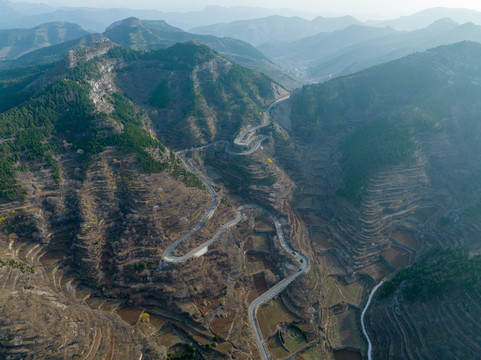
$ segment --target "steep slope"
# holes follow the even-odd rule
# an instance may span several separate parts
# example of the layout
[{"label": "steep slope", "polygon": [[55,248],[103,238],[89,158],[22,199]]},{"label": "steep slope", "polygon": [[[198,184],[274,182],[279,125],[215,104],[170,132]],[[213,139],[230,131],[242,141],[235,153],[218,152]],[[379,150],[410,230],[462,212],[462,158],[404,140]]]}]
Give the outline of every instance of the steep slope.
[{"label": "steep slope", "polygon": [[0,78],[2,79],[0,82],[0,112],[4,112],[20,104],[28,99],[35,94],[36,90],[46,78],[54,76],[58,71],[63,72],[54,63],[49,65],[41,65],[18,69],[4,70],[0,71]]},{"label": "steep slope", "polygon": [[[21,310],[0,316],[0,353],[6,357],[18,352],[29,358],[38,353],[50,358],[81,356],[88,358],[165,358],[167,352],[177,356],[195,356],[210,359],[233,359],[257,355],[257,349],[247,317],[249,302],[257,296],[253,276],[264,279],[264,271],[271,276],[270,285],[291,271],[286,254],[269,230],[265,232],[265,251],[259,256],[267,265],[253,274],[245,269],[251,263],[242,250],[248,236],[255,235],[256,218],[265,220],[262,212],[251,209],[202,256],[181,264],[161,263],[163,253],[174,241],[194,228],[210,205],[210,195],[201,179],[189,170],[204,171],[204,161],[210,163],[209,177],[215,178],[216,211],[193,237],[173,253],[183,252],[209,239],[225,224],[237,216],[233,206],[257,199],[257,203],[272,209],[281,209],[292,184],[282,171],[267,159],[272,148],[267,142],[258,153],[244,158],[221,151],[221,145],[181,158],[157,139],[177,149],[216,140],[232,140],[242,129],[263,123],[265,106],[286,92],[266,77],[231,63],[203,45],[189,43],[151,52],[137,52],[103,40],[86,49],[71,52],[63,65],[63,74],[45,79],[49,86],[38,88],[34,96],[0,114],[1,148],[0,171],[0,235],[1,247],[0,277],[2,286],[1,311],[8,311],[14,302]],[[242,186],[228,181],[230,177],[241,176],[247,177]],[[28,321],[37,323],[38,334],[29,330]],[[33,266],[40,277],[22,273]],[[72,318],[83,322],[72,331]],[[50,314],[47,320],[42,318],[43,310]],[[50,330],[50,320],[58,325]],[[278,276],[271,272],[279,268]]]},{"label": "steep slope", "polygon": [[[278,95],[287,93],[280,86],[272,84],[269,78],[232,63],[216,54],[206,46],[193,43],[176,44],[167,50],[158,50],[145,57],[142,52],[125,50],[119,51],[118,58],[127,60],[133,58],[138,60],[116,74],[118,87],[138,104],[146,108],[154,122],[157,132],[163,141],[175,148],[181,148],[208,143],[217,140],[230,140],[243,128],[248,124],[260,124],[263,120],[263,113],[261,109],[267,105],[267,101],[275,99]],[[239,111],[233,111],[234,107]]]},{"label": "steep slope", "polygon": [[229,23],[216,24],[202,27],[197,27],[190,30],[190,32],[207,35],[214,35],[220,37],[231,37],[236,38],[257,46],[267,42],[289,42],[317,34],[321,32],[331,32],[345,28],[351,25],[361,23],[352,17],[348,16],[336,18],[329,18],[317,17],[311,21],[297,17],[292,17],[270,16],[270,17],[258,19],[237,21]]},{"label": "steep slope", "polygon": [[40,48],[54,45],[78,38],[79,38],[89,33],[84,30],[78,25],[70,23],[60,22],[43,24],[31,29],[0,30],[0,60],[10,60],[15,59],[27,53],[31,52]]},{"label": "steep slope", "polygon": [[[367,317],[372,325],[371,332],[375,334],[374,341],[374,358],[384,358],[386,354],[395,352],[408,358],[419,357],[429,359],[459,357],[476,357],[479,350],[479,324],[476,320],[480,310],[479,284],[480,270],[480,254],[472,255],[468,250],[435,248],[429,252],[413,266],[400,272],[383,286]],[[439,326],[431,327],[427,326],[433,318]],[[393,340],[400,335],[401,341]]]},{"label": "steep slope", "polygon": [[[361,307],[365,303],[366,291],[383,278],[411,264],[422,254],[434,246],[467,248],[476,253],[480,251],[479,232],[479,195],[480,147],[478,139],[481,129],[478,119],[480,111],[481,44],[465,42],[426,51],[322,84],[306,86],[292,95],[288,103],[281,104],[278,110],[279,121],[290,132],[292,144],[300,150],[297,154],[279,147],[278,154],[283,154],[283,164],[297,185],[294,206],[305,225],[310,237],[311,259],[316,254],[320,264],[312,263],[321,283],[321,301],[312,299],[309,303],[319,315],[328,342],[335,349],[345,346],[366,349],[357,325],[347,326],[346,303]],[[443,301],[432,300],[425,305],[412,305],[400,296],[376,303],[367,323],[375,348],[376,358],[396,358],[395,354],[408,358],[436,358],[450,339],[463,337],[463,343],[476,341],[477,325],[464,324],[471,316],[466,309],[478,309],[478,296],[458,294],[468,306],[465,310],[456,305],[456,295],[447,292],[442,295]],[[472,357],[469,346],[462,349],[461,343],[455,346],[461,357]],[[447,325],[450,334],[443,332],[444,327],[431,327],[437,321]],[[469,327],[469,333],[463,332],[464,326]],[[361,314],[353,310],[357,319]],[[474,289],[479,290],[479,281]]]}]

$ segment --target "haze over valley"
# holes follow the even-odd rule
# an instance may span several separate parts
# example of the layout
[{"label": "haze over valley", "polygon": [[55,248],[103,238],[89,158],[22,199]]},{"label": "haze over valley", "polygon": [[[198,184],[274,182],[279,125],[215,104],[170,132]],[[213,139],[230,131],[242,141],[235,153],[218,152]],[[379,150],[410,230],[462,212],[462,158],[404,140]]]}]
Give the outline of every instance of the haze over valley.
[{"label": "haze over valley", "polygon": [[249,2],[170,4],[142,2],[117,8],[108,2],[41,3],[0,0],[0,359],[299,359],[357,360],[370,359],[481,359],[481,151],[481,13],[474,3],[433,5],[429,2],[405,3],[406,10],[370,1],[361,8],[346,1],[328,5],[300,1],[297,5],[265,2],[265,9]]}]

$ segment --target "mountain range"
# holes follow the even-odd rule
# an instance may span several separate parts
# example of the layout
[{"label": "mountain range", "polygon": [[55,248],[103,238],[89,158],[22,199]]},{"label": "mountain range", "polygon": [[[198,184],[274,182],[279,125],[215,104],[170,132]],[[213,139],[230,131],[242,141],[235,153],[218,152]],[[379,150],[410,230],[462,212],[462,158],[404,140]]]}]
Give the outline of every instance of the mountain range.
[{"label": "mountain range", "polygon": [[[322,32],[293,41],[281,41],[282,33],[277,33],[277,40],[267,41],[256,48],[247,42],[230,37],[222,37],[189,33],[160,20],[140,20],[136,18],[129,18],[111,24],[102,35],[123,46],[147,50],[167,47],[177,42],[194,41],[207,45],[229,59],[270,76],[280,83],[292,89],[299,83],[316,82],[352,73],[386,61],[392,60],[417,51],[423,51],[431,47],[463,41],[481,41],[480,27],[472,23],[460,24],[448,18],[438,20],[424,29],[407,32],[395,30],[389,27],[369,27],[358,23],[352,18],[327,19],[317,18],[311,22],[297,18],[287,18],[275,17],[253,21],[257,25],[250,29],[251,21],[233,23],[234,28],[243,27],[246,32],[244,36],[237,30],[237,38],[244,37],[254,43],[257,42],[248,34],[252,31],[258,34],[258,39],[268,39],[274,33],[270,27],[265,25],[272,21],[277,22],[281,28],[287,20],[294,28],[298,22],[302,24],[297,33],[293,31],[285,31],[293,38],[299,37],[307,31],[315,32],[324,26],[342,27],[342,29],[329,32]],[[63,58],[68,50],[90,45],[99,39],[100,35],[90,34],[82,38],[80,36],[88,33],[76,25],[68,25],[70,31],[66,30],[67,24],[50,23],[28,30],[3,30],[3,43],[0,42],[0,48],[4,55],[4,61],[0,62],[0,67],[24,66],[40,62],[45,63]],[[47,31],[52,40],[44,38]],[[344,24],[356,23],[343,28]],[[34,51],[42,46],[46,49]],[[14,63],[10,60],[20,57]],[[24,40],[30,36],[29,42]]]},{"label": "mountain range", "polygon": [[[168,47],[178,42],[195,41],[207,45],[224,56],[256,71],[265,73],[286,86],[291,88],[296,86],[296,82],[284,74],[281,68],[275,64],[253,46],[240,40],[229,38],[220,38],[213,36],[192,34],[171,26],[164,21],[147,20],[143,21],[136,18],[128,18],[110,25],[103,34],[90,34],[75,25],[78,32],[67,33],[70,38],[79,38],[68,41],[69,37],[65,37],[65,41],[54,46],[46,41],[24,41],[24,39],[14,35],[18,33],[27,34],[31,37],[43,31],[47,31],[52,37],[59,25],[55,23],[48,24],[29,30],[4,30],[5,37],[10,40],[0,44],[0,51],[12,53],[11,56],[0,62],[0,68],[9,68],[17,66],[24,66],[61,60],[70,50],[92,45],[103,36],[123,46],[139,50],[150,50]],[[13,61],[13,48],[21,48],[25,55]],[[23,54],[16,50],[16,56]],[[35,50],[42,45],[43,49]],[[81,37],[84,34],[89,34]]]},{"label": "mountain range", "polygon": [[275,62],[294,73],[305,81],[320,81],[348,74],[419,51],[423,51],[436,46],[455,43],[464,40],[481,42],[481,27],[472,23],[459,24],[450,19],[440,19],[426,28],[409,32],[401,32],[388,27],[382,28],[359,25],[353,25],[341,30],[328,33],[322,33],[296,41],[288,43],[267,43],[257,47],[265,54]]},{"label": "mountain range", "polygon": [[291,16],[309,16],[308,14],[288,9],[275,10],[258,7],[244,7],[240,6],[234,7],[209,6],[200,11],[182,12],[164,12],[156,10],[145,10],[118,8],[56,7],[44,5],[19,2],[14,2],[7,0],[0,0],[0,28],[4,29],[11,28],[31,28],[44,23],[61,21],[76,23],[90,31],[103,32],[107,26],[117,21],[130,17],[136,17],[149,20],[164,20],[175,26],[187,30],[199,26],[203,26],[221,22],[258,18],[276,15]]},{"label": "mountain range", "polygon": [[76,24],[66,23],[49,23],[40,25],[32,29],[0,30],[0,60],[10,60],[15,59],[25,54],[41,48],[59,44],[65,42],[85,36],[89,33]]},{"label": "mountain range", "polygon": [[[42,5],[32,6],[0,0],[0,21],[79,17],[85,23],[49,22],[30,28],[0,30],[0,319],[0,359],[159,359],[163,360],[278,359],[473,359],[481,352],[481,240],[481,25],[463,21],[477,13],[454,10],[452,19],[440,8],[384,23],[362,23],[351,17],[306,19],[274,15],[261,9],[237,9],[239,18],[264,14],[262,19],[238,19],[230,10],[215,8],[179,15],[179,21],[198,16],[192,25],[206,25],[206,14],[224,14],[226,23],[196,29],[218,35],[187,32],[165,19],[139,19],[128,9],[60,9]],[[100,30],[91,33],[89,23],[99,25],[113,20]]]},{"label": "mountain range", "polygon": [[323,32],[330,32],[342,29],[354,24],[358,24],[361,22],[350,16],[331,18],[317,17],[311,21],[298,17],[290,17],[273,16],[258,19],[237,21],[228,23],[224,23],[190,29],[194,33],[209,35],[213,35],[221,37],[233,37],[247,42],[255,46],[268,42],[288,42],[296,40]]}]

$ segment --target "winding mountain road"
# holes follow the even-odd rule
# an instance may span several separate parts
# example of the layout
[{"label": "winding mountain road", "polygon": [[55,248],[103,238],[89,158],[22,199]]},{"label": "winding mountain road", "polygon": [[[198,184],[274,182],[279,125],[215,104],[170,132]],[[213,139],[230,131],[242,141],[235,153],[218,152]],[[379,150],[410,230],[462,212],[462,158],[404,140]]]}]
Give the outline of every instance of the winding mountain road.
[{"label": "winding mountain road", "polygon": [[365,322],[365,315],[369,307],[373,297],[378,289],[382,285],[384,281],[382,281],[374,287],[371,292],[365,307],[362,312],[361,317],[361,324],[363,333],[368,343],[368,350],[367,354],[368,356],[368,360],[372,360],[372,343],[366,329]]},{"label": "winding mountain road", "polygon": [[[204,226],[205,222],[213,215],[219,204],[219,199],[211,183],[197,171],[194,168],[187,159],[181,158],[188,169],[198,177],[207,188],[211,197],[211,202],[198,224],[190,231],[178,239],[166,249],[163,255],[163,261],[171,263],[182,263],[194,257],[198,257],[204,255],[207,251],[209,246],[220,238],[226,230],[240,222],[242,218],[243,212],[246,208],[254,208],[262,211],[271,218],[275,226],[279,242],[282,248],[293,257],[299,263],[300,267],[292,274],[282,280],[263,294],[254,300],[250,305],[248,311],[249,320],[253,329],[260,352],[263,360],[270,360],[269,353],[261,332],[256,316],[258,308],[263,304],[271,300],[280,293],[291,283],[301,275],[309,271],[310,267],[309,259],[304,255],[293,250],[287,242],[282,229],[282,226],[278,218],[268,210],[256,204],[250,204],[242,205],[236,210],[237,214],[236,218],[223,225],[213,237],[196,248],[181,256],[177,256],[173,255],[173,251],[181,244]],[[272,121],[269,115],[270,111],[276,104],[289,98],[290,94],[278,99],[269,106],[265,113],[263,124],[245,130],[238,135],[234,141],[235,146],[249,147],[257,138],[256,144],[248,150],[241,152],[236,152],[231,150],[231,144],[226,141],[218,141],[210,144],[195,148],[185,149],[175,153],[179,156],[191,151],[199,151],[218,144],[224,144],[226,152],[232,155],[239,156],[249,155],[257,151],[267,136],[253,136],[256,131],[269,125]]]},{"label": "winding mountain road", "polygon": [[268,350],[263,338],[256,316],[258,308],[263,304],[271,300],[284,290],[286,287],[302,274],[308,272],[310,268],[310,263],[308,257],[293,250],[287,243],[283,233],[281,224],[277,217],[262,207],[255,205],[250,206],[255,206],[263,210],[266,214],[270,216],[274,223],[276,228],[279,241],[284,250],[295,257],[295,258],[300,265],[299,269],[295,272],[282,280],[259,297],[253,300],[248,309],[249,320],[254,330],[257,342],[262,359],[266,360],[270,358]]},{"label": "winding mountain road", "polygon": [[[242,206],[237,209],[237,217],[223,226],[215,236],[195,249],[184,255],[178,257],[173,255],[173,251],[182,243],[196,233],[214,213],[219,204],[219,199],[213,187],[207,179],[197,172],[187,159],[182,158],[182,161],[191,172],[198,177],[207,188],[211,197],[211,202],[198,224],[190,231],[178,239],[166,249],[163,255],[163,260],[167,262],[176,263],[184,262],[191,258],[200,254],[221,236],[226,229],[235,225],[242,219],[242,211],[246,206]],[[278,99],[271,104],[266,111],[264,117],[264,123],[258,126],[246,130],[239,134],[234,141],[236,145],[247,147],[257,138],[252,136],[249,140],[244,141],[245,137],[269,125],[271,121],[269,113],[274,106],[280,102],[288,99],[290,95],[288,95]],[[230,150],[230,143],[222,140],[199,147],[181,150],[176,152],[176,155],[181,155],[191,151],[199,151],[218,144],[226,144],[225,151],[232,155],[249,155],[257,151],[261,144],[267,137],[264,135],[259,137],[255,145],[247,151],[241,152],[234,152]]]}]

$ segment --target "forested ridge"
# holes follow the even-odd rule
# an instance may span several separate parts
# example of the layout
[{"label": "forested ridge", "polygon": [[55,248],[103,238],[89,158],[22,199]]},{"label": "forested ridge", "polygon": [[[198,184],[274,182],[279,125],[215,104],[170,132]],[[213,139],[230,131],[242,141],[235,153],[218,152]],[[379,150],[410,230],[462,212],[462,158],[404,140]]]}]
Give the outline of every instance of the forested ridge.
[{"label": "forested ridge", "polygon": [[[132,102],[120,93],[114,94],[111,100],[116,110],[110,115],[98,112],[89,96],[90,86],[87,80],[99,78],[98,64],[99,60],[82,61],[64,77],[54,82],[38,95],[27,94],[23,102],[13,107],[5,102],[2,103],[7,110],[0,114],[0,136],[5,140],[1,143],[0,162],[0,198],[9,201],[22,201],[27,193],[17,182],[15,173],[25,169],[26,162],[33,160],[40,160],[50,167],[54,181],[58,185],[60,181],[60,168],[54,155],[64,142],[71,143],[75,151],[80,150],[84,168],[90,163],[92,156],[103,151],[106,146],[116,146],[126,153],[135,153],[141,170],[147,173],[158,172],[169,169],[174,176],[182,179],[190,186],[203,186],[196,178],[182,168],[178,159],[165,153],[165,147],[146,130],[143,121],[143,113],[136,110]],[[157,58],[168,50],[163,50],[153,54],[122,49],[114,50],[105,56],[133,58],[142,57]],[[198,61],[204,60],[203,53],[210,54],[210,50],[192,45],[190,52],[184,53],[185,46],[179,45],[182,49],[170,49],[173,53],[187,58],[191,56]],[[6,99],[8,91],[18,87],[37,73],[29,77],[0,83],[5,91],[0,93]],[[119,135],[104,127],[109,116],[115,121],[122,125],[123,130]],[[169,56],[164,59],[172,59],[171,63],[166,62],[166,66],[188,66],[180,61],[175,61]],[[21,96],[15,102],[21,102]]]},{"label": "forested ridge", "polygon": [[447,293],[458,290],[475,291],[479,291],[479,287],[481,279],[481,255],[471,255],[467,249],[453,248],[444,249],[440,248],[435,248],[429,252],[415,264],[410,267],[400,271],[389,281],[384,284],[381,290],[380,297],[385,298],[391,295],[400,287],[403,295],[410,301],[421,300],[426,300],[436,295],[443,293]]},{"label": "forested ridge", "polygon": [[89,132],[93,132],[92,123],[95,117],[91,101],[88,96],[88,90],[72,80],[68,79],[61,79],[48,87],[43,93],[4,113],[0,114],[0,136],[8,139],[2,143],[3,149],[0,160],[2,171],[0,175],[0,198],[11,201],[24,199],[25,191],[20,188],[14,176],[15,164],[21,160],[43,159],[44,155],[50,156],[55,151],[57,135],[64,134],[66,139],[75,144]]}]

